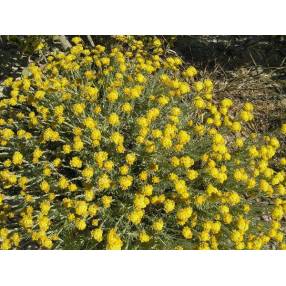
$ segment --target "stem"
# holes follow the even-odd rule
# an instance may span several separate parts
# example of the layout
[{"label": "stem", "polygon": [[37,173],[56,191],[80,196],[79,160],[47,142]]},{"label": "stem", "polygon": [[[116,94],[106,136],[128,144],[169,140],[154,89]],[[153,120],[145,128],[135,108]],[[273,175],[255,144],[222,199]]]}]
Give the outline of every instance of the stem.
[{"label": "stem", "polygon": [[92,47],[95,47],[95,45],[91,36],[89,35],[87,35],[87,38]]}]

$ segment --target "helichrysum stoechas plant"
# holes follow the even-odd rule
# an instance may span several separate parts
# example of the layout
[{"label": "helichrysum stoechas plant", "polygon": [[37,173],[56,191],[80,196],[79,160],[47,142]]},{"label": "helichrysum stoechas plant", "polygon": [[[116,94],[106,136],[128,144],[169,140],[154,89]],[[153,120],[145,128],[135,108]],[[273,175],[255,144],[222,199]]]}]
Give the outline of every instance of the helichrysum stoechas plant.
[{"label": "helichrysum stoechas plant", "polygon": [[[127,249],[285,249],[285,174],[283,170],[286,160],[276,155],[280,145],[277,137],[250,135],[245,131],[245,123],[253,119],[253,105],[247,102],[237,114],[231,111],[233,103],[231,99],[215,100],[212,80],[200,79],[197,70],[193,66],[185,67],[180,57],[162,57],[163,51],[160,40],[154,37],[153,48],[145,51],[143,41],[117,36],[119,44],[111,49],[98,45],[92,49],[85,48],[80,38],[75,37],[73,41],[74,45],[68,53],[54,53],[48,56],[46,63],[37,65],[32,63],[21,79],[8,78],[3,83],[4,90],[0,100],[0,245],[2,249],[29,248],[58,249],[62,248]],[[285,125],[281,131],[286,134]]]}]

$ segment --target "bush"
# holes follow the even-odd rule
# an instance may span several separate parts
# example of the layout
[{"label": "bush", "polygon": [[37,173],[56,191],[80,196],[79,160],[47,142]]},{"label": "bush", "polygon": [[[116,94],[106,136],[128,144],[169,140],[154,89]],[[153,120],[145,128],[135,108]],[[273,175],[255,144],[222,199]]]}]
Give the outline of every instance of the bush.
[{"label": "bush", "polygon": [[98,44],[94,49],[85,49],[80,38],[73,38],[74,46],[66,53],[51,53],[44,65],[30,64],[25,75],[20,79],[7,78],[3,83],[3,94],[0,103],[0,181],[0,240],[2,249],[21,248],[68,249],[260,249],[285,248],[285,174],[283,170],[286,160],[276,155],[281,144],[275,136],[261,136],[245,132],[245,122],[253,120],[253,105],[247,102],[237,115],[231,111],[232,101],[226,98],[218,102],[213,95],[213,82],[209,79],[200,79],[195,67],[185,67],[180,57],[161,57],[164,52],[160,39],[154,37],[146,50],[143,42],[129,37],[115,37],[117,43],[111,50]]}]

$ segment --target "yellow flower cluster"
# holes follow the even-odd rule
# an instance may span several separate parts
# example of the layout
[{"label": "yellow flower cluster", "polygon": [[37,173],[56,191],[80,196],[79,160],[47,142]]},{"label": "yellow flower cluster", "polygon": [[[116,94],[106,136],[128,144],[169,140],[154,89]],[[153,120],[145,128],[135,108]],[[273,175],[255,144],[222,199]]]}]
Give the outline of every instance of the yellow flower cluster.
[{"label": "yellow flower cluster", "polygon": [[32,248],[57,249],[201,249],[286,249],[285,235],[286,191],[286,158],[280,156],[280,136],[286,135],[286,124],[282,126],[281,133],[271,137],[248,133],[245,125],[255,117],[252,103],[245,103],[238,113],[232,110],[233,102],[227,98],[219,100],[215,96],[211,79],[199,79],[199,73],[194,66],[186,67],[179,57],[163,57],[163,44],[159,38],[149,37],[147,49],[145,42],[130,36],[116,36],[112,48],[97,44],[94,48],[87,48],[80,37],[73,38],[73,47],[67,52],[52,52],[44,65],[31,64],[27,67],[28,72],[19,79],[8,78],[2,83],[3,91],[0,102],[0,248],[5,249],[28,249]]}]

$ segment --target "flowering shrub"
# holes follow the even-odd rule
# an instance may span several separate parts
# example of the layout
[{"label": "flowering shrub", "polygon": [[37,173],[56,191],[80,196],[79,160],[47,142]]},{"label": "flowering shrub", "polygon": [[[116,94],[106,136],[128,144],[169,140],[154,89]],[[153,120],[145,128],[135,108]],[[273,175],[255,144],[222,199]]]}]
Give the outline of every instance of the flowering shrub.
[{"label": "flowering shrub", "polygon": [[[98,45],[92,49],[85,48],[79,37],[73,38],[74,45],[68,53],[51,53],[44,64],[29,64],[27,73],[20,79],[9,78],[4,81],[0,104],[0,243],[1,249],[28,248],[58,249],[62,248],[115,249],[285,249],[285,173],[282,168],[286,163],[286,158],[278,158],[276,154],[281,144],[276,137],[252,135],[245,132],[245,122],[253,120],[253,105],[247,102],[237,114],[231,111],[233,103],[230,99],[216,100],[213,95],[213,82],[208,79],[200,79],[197,70],[192,66],[184,68],[180,57],[164,57],[160,39],[154,38],[151,48],[147,52],[142,41],[120,36],[116,38],[119,44],[111,49]],[[281,132],[286,133],[286,125]]]}]

